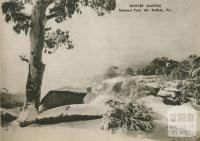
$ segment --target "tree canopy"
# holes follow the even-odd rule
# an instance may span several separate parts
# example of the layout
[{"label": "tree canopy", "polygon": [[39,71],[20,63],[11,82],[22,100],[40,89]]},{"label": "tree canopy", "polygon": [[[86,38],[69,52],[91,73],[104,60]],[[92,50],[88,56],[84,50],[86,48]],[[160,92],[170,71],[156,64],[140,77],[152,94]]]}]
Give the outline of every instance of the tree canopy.
[{"label": "tree canopy", "polygon": [[141,70],[141,73],[145,75],[162,75],[164,74],[169,75],[174,68],[177,67],[179,63],[177,61],[170,59],[169,59],[166,57],[160,57],[162,58],[157,58],[153,59],[153,61],[147,66]]},{"label": "tree canopy", "polygon": [[[26,12],[26,9],[33,9],[35,7],[41,8],[45,10],[45,21],[52,19],[56,20],[55,21],[55,22],[60,23],[69,19],[76,13],[80,14],[82,13],[81,8],[84,6],[92,8],[98,15],[98,16],[102,16],[107,12],[109,12],[115,9],[116,5],[116,1],[114,0],[8,0],[2,3],[2,11],[4,15],[6,23],[7,22],[12,22],[14,23],[13,30],[17,33],[25,32],[26,36],[30,32],[32,21],[32,17],[35,16],[33,10],[32,11],[32,13],[30,13]],[[73,41],[69,39],[69,31],[62,31],[59,27],[56,31],[52,31],[50,27],[45,27],[45,33],[44,46],[45,48],[44,53],[48,53],[50,54],[54,51],[59,47],[63,45],[68,49],[72,49],[74,46],[72,42]]]}]

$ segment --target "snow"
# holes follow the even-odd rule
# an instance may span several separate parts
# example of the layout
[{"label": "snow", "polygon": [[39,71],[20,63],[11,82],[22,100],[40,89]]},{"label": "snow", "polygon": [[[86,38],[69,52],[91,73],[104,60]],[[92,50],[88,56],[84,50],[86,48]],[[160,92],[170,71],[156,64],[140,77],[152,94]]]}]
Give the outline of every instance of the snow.
[{"label": "snow", "polygon": [[17,141],[15,140],[24,141],[58,141],[100,141],[104,140],[117,141],[143,141],[152,141],[152,140],[140,137],[131,137],[120,135],[115,134],[115,135],[109,133],[105,131],[100,130],[86,129],[69,128],[60,126],[58,125],[50,125],[52,126],[37,127],[33,127],[19,128],[15,130],[17,131],[4,131],[3,129],[2,136],[2,141]]},{"label": "snow", "polygon": [[113,84],[125,81],[127,78],[125,77],[114,77],[116,78],[108,79],[104,80],[103,83],[106,83]]},{"label": "snow", "polygon": [[147,86],[154,88],[160,88],[160,85],[158,83],[154,82],[150,82],[144,85]]},{"label": "snow", "polygon": [[53,90],[51,91],[68,91],[78,93],[87,93],[87,92],[86,88],[81,88],[68,86],[66,87],[64,87]]},{"label": "snow", "polygon": [[100,116],[106,112],[106,111],[110,109],[110,107],[106,105],[105,104],[106,101],[112,98],[112,96],[104,95],[97,97],[95,100],[88,104],[76,104],[72,105],[62,106],[45,111],[38,115],[40,116],[36,117],[39,119],[50,118],[54,117],[55,118],[61,116],[59,115],[68,116],[72,116],[74,115],[79,116],[77,115],[84,116]]},{"label": "snow", "polygon": [[138,101],[144,103],[146,106],[151,107],[153,112],[160,116],[164,119],[167,119],[167,111],[172,107],[174,106],[170,105],[166,105],[162,102],[162,98],[160,97],[156,97],[151,95],[149,96],[148,96],[138,99]]},{"label": "snow", "polygon": [[163,97],[167,97],[167,96],[175,98],[174,97],[176,96],[175,92],[172,91],[160,90],[157,95]]},{"label": "snow", "polygon": [[[132,133],[127,134],[118,132],[113,134],[109,133],[108,131],[100,130],[101,119],[93,120],[70,122],[64,122],[56,124],[46,125],[31,125],[27,127],[23,128],[14,128],[10,129],[2,128],[1,136],[2,141],[13,141],[17,140],[24,141],[53,141],[57,140],[62,141],[100,141],[104,140],[117,141],[147,141],[164,140],[171,141],[172,139],[167,136],[167,114],[170,109],[176,106],[169,105],[165,105],[162,101],[162,97],[149,96],[141,98],[137,100],[142,103],[143,103],[147,106],[152,108],[154,115],[159,115],[156,119],[154,116],[154,122],[155,128],[153,132],[148,134],[141,134],[143,135],[138,134],[136,135]],[[84,113],[85,111],[92,112],[98,112],[98,107],[102,106],[101,102],[108,100],[113,97],[107,96],[107,95],[103,95],[98,97],[94,101],[89,104],[85,104],[84,106],[77,105],[73,107],[76,112]],[[194,109],[189,103],[175,107],[181,107],[185,109],[186,107]],[[200,129],[199,125],[200,120],[197,121],[197,138],[200,134]],[[63,111],[66,107],[63,106],[58,110]],[[200,111],[197,110],[198,120],[200,116]],[[92,111],[90,106],[96,106]],[[51,111],[54,113],[56,111]],[[45,111],[50,114],[49,112]],[[54,110],[56,109],[51,109]]]}]

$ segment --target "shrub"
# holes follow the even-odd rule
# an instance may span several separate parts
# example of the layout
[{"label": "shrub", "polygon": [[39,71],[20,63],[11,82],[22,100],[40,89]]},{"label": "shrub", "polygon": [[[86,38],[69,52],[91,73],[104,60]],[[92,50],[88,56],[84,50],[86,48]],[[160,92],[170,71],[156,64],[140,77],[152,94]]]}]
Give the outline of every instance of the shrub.
[{"label": "shrub", "polygon": [[142,104],[140,104],[134,101],[127,104],[114,100],[110,100],[106,103],[113,109],[103,115],[102,122],[102,129],[114,131],[116,129],[121,129],[126,132],[129,131],[139,131],[148,132],[152,131],[153,127],[152,120],[152,113],[150,108],[148,108]]},{"label": "shrub", "polygon": [[189,75],[188,72],[182,70],[180,66],[175,68],[174,68],[171,73],[170,76],[171,79],[174,79],[183,80],[187,78],[188,78]]},{"label": "shrub", "polygon": [[135,99],[139,98],[143,96],[143,83],[138,81],[137,79],[133,79],[129,78],[131,79],[127,79],[123,84],[121,88],[121,90],[119,94],[122,96],[128,96],[132,98],[130,99]]},{"label": "shrub", "polygon": [[122,97],[130,99],[136,99],[146,96],[147,93],[145,93],[144,88],[144,82],[142,82],[136,79],[132,78],[129,78],[127,79],[123,82],[121,82],[117,83],[113,86],[112,91],[115,92],[116,96],[118,97]]},{"label": "shrub", "polygon": [[124,70],[125,75],[127,75],[134,76],[135,74],[134,70],[132,69],[134,68],[128,67]]},{"label": "shrub", "polygon": [[104,75],[104,77],[105,79],[112,78],[116,77],[120,75],[119,70],[120,69],[116,66],[110,66],[106,71]]},{"label": "shrub", "polygon": [[156,58],[151,61],[149,65],[146,66],[142,69],[135,71],[138,73],[136,74],[147,75],[163,75],[170,76],[171,79],[176,79],[183,80],[189,78],[193,78],[197,76],[200,76],[200,56],[194,55],[190,55],[185,59],[179,62],[171,59],[169,59],[166,57]]},{"label": "shrub", "polygon": [[160,58],[156,58],[147,66],[141,70],[142,74],[145,75],[169,75],[173,69],[177,67],[179,63],[177,61],[170,59],[169,59],[166,57],[162,57]]},{"label": "shrub", "polygon": [[200,104],[200,77],[195,77],[197,78],[190,79],[186,81],[185,82],[183,85],[182,89],[183,93],[185,96],[187,98],[195,100],[197,104]]},{"label": "shrub", "polygon": [[172,79],[179,79],[181,80],[189,78],[193,78],[199,76],[200,76],[200,57],[199,57],[196,55],[192,55],[188,56],[186,60],[181,61],[177,67],[173,69],[170,75]]},{"label": "shrub", "polygon": [[117,83],[113,86],[112,91],[116,93],[120,93],[121,91],[123,82],[118,82],[120,83]]}]

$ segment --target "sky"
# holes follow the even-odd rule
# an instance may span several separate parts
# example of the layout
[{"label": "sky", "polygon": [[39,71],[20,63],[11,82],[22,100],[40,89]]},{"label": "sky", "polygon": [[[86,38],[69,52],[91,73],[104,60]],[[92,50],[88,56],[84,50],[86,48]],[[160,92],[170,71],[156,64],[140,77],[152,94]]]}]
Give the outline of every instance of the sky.
[{"label": "sky", "polygon": [[[42,92],[43,96],[49,90],[65,86],[86,86],[88,78],[92,78],[94,75],[103,73],[106,68],[111,65],[121,65],[138,64],[142,62],[147,62],[156,57],[166,56],[174,59],[181,60],[191,54],[200,54],[200,8],[199,10],[200,0],[117,0],[117,5],[116,10],[101,17],[97,16],[95,12],[89,8],[82,8],[83,13],[80,15],[75,15],[69,20],[60,24],[50,21],[47,24],[55,29],[59,28],[70,31],[70,37],[75,45],[74,50],[67,50],[63,48],[58,49],[54,54],[42,56],[46,66],[42,88]],[[27,76],[28,68],[27,64],[19,59],[19,55],[29,54],[30,44],[29,36],[25,36],[24,34],[17,35],[12,30],[12,24],[5,23],[2,13],[0,15],[0,44],[0,61],[1,65],[0,74],[0,88],[6,87],[12,92],[24,92]],[[145,13],[129,12],[119,12],[119,9],[129,9],[130,4],[143,4],[160,4],[161,2],[163,9],[168,8],[172,10],[171,12],[149,12]]]}]

